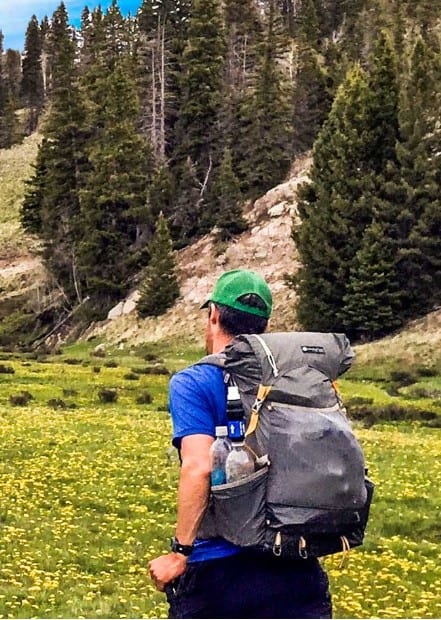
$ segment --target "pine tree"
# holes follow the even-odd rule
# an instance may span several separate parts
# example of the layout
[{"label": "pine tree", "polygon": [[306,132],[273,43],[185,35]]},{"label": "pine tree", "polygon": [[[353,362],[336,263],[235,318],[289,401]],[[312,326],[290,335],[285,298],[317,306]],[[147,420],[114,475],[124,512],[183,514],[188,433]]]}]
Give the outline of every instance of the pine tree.
[{"label": "pine tree", "polygon": [[170,225],[172,236],[176,243],[176,248],[180,248],[184,247],[193,241],[199,233],[203,207],[203,197],[201,194],[201,185],[197,177],[197,173],[194,164],[188,157],[181,169],[177,182],[176,200],[175,200],[170,221]]},{"label": "pine tree", "polygon": [[50,159],[50,145],[45,137],[39,147],[35,164],[34,165],[34,173],[32,177],[25,182],[26,189],[23,202],[20,211],[20,217],[23,228],[29,233],[43,237],[43,219],[45,215],[43,212],[44,204],[44,197],[46,189],[47,166]]},{"label": "pine tree", "polygon": [[22,75],[21,60],[20,52],[7,48],[5,56],[4,77],[7,89],[10,91],[12,100],[16,109],[19,107]]},{"label": "pine tree", "polygon": [[243,100],[240,113],[240,130],[235,143],[231,145],[233,152],[233,161],[238,163],[238,174],[244,194],[249,197],[257,197],[284,179],[289,169],[292,152],[290,147],[292,131],[288,89],[277,60],[279,45],[276,29],[277,19],[274,0],[271,0],[268,18],[267,29],[262,55],[256,77],[254,89]]},{"label": "pine tree", "polygon": [[153,235],[155,225],[160,213],[163,213],[164,217],[168,220],[172,217],[173,207],[176,194],[176,181],[169,167],[165,165],[160,165],[153,175],[151,182],[148,189],[148,200],[147,200],[149,216],[149,220],[152,224],[150,228],[151,235]]},{"label": "pine tree", "polygon": [[43,243],[43,257],[49,269],[72,302],[82,300],[82,284],[78,271],[78,242],[86,233],[80,213],[79,192],[84,181],[84,175],[88,165],[85,150],[85,132],[84,128],[85,108],[77,83],[77,68],[75,62],[75,48],[70,31],[65,7],[62,3],[54,13],[51,24],[52,74],[52,90],[50,114],[45,124],[45,139],[40,147],[35,174],[29,184],[22,211],[22,218],[26,226],[39,232]]},{"label": "pine tree", "polygon": [[176,262],[166,218],[161,213],[157,222],[156,233],[150,245],[150,262],[145,271],[145,275],[140,288],[140,297],[137,303],[137,312],[142,317],[161,315],[170,308],[179,296],[179,287],[176,272]]},{"label": "pine tree", "polygon": [[125,63],[121,60],[102,83],[103,93],[102,107],[96,112],[96,119],[99,130],[89,146],[89,156],[91,167],[81,194],[81,213],[84,225],[88,232],[83,238],[79,247],[79,268],[87,290],[97,309],[104,308],[126,290],[129,277],[139,265],[133,264],[133,252],[141,232],[139,226],[142,210],[146,208],[146,189],[151,172],[149,168],[151,160],[147,145],[137,131],[139,105]]},{"label": "pine tree", "polygon": [[370,226],[366,229],[350,270],[348,283],[346,292],[343,298],[344,305],[343,318],[342,322],[348,335],[352,338],[369,340],[383,336],[401,325],[400,312],[402,301],[395,267],[396,263],[395,249],[391,241],[385,234],[385,227],[374,220]]},{"label": "pine tree", "polygon": [[18,126],[16,114],[16,104],[10,89],[6,87],[5,91],[3,109],[3,115],[0,111],[0,148],[9,148],[17,141],[18,135]]},{"label": "pine tree", "polygon": [[406,317],[411,318],[422,315],[438,304],[441,297],[439,240],[441,232],[440,221],[441,202],[440,198],[441,176],[439,162],[439,153],[441,149],[441,133],[439,125],[440,93],[441,73],[439,56],[433,53],[421,37],[416,41],[411,57],[411,66],[404,90],[401,105],[400,124],[401,134],[397,149],[403,186],[405,190],[405,197],[401,200],[395,222],[402,222],[397,236],[400,285],[405,293],[403,312]]},{"label": "pine tree", "polygon": [[44,99],[43,75],[41,62],[42,48],[42,43],[39,23],[35,15],[33,15],[27,27],[25,42],[25,49],[22,70],[21,97],[25,106],[28,110],[28,116],[26,133],[31,134],[36,128],[41,111],[43,107]]},{"label": "pine tree", "polygon": [[225,148],[222,161],[214,180],[212,189],[213,199],[217,212],[215,216],[216,225],[219,230],[218,235],[218,239],[225,242],[233,237],[247,229],[247,224],[243,217],[242,209],[243,199],[239,181],[234,172],[231,153],[230,149]]},{"label": "pine tree", "polygon": [[370,76],[357,66],[350,72],[338,91],[329,116],[320,133],[314,147],[314,158],[310,184],[301,189],[299,209],[302,222],[292,233],[302,260],[302,267],[293,279],[299,295],[296,315],[306,329],[328,330],[345,329],[345,296],[351,265],[360,247],[360,241],[372,220],[373,197],[381,195],[381,174],[394,156],[394,148],[397,137],[397,90],[390,46],[384,37],[380,37],[375,50],[376,56],[372,59]]},{"label": "pine tree", "polygon": [[224,73],[223,95],[219,118],[221,131],[224,138],[224,147],[228,147],[234,143],[240,130],[240,111],[243,100],[256,74],[262,41],[263,31],[260,18],[253,0],[227,0],[224,4],[224,14],[226,38],[226,53]]},{"label": "pine tree", "polygon": [[80,52],[81,70],[80,84],[82,91],[86,94],[90,107],[90,117],[91,127],[97,127],[99,120],[94,118],[95,111],[101,107],[101,103],[103,90],[103,83],[106,79],[110,71],[106,54],[106,36],[104,20],[104,14],[99,6],[90,13],[85,10],[82,15],[81,27],[80,34],[83,40],[83,45]]},{"label": "pine tree", "polygon": [[256,67],[258,51],[258,46],[261,42],[262,36],[262,26],[253,0],[226,0],[224,4],[224,14],[226,37],[226,49],[225,78],[224,87],[227,91],[227,98],[234,98],[235,94],[240,94],[248,84],[250,79],[253,75]]},{"label": "pine tree", "polygon": [[210,172],[213,160],[219,159],[218,117],[221,95],[225,46],[222,14],[219,0],[194,0],[188,26],[187,43],[181,59],[181,82],[182,100],[180,106],[178,122],[176,126],[177,144],[176,160],[182,163],[189,156],[194,163],[201,184]]},{"label": "pine tree", "polygon": [[290,35],[294,37],[296,32],[296,19],[298,11],[296,0],[279,0],[278,2],[280,13],[283,18],[285,27],[287,31]]},{"label": "pine tree", "polygon": [[[8,148],[16,142],[19,136],[18,123],[16,113],[18,105],[17,91],[19,87],[20,74],[15,71],[17,58],[17,53],[12,50],[8,49],[5,55],[3,53],[3,35],[0,29],[0,148]],[[19,55],[18,60],[20,61]]]},{"label": "pine tree", "polygon": [[370,96],[368,101],[370,121],[370,151],[366,153],[367,164],[376,174],[384,170],[387,162],[396,160],[395,147],[398,136],[398,109],[399,89],[397,79],[397,65],[392,41],[390,35],[384,30],[379,33],[370,56],[369,77]]},{"label": "pine tree", "polygon": [[297,27],[297,37],[298,37],[305,42],[313,49],[318,50],[320,36],[319,23],[317,12],[316,0],[303,0],[300,8],[299,13],[296,17]]},{"label": "pine tree", "polygon": [[105,32],[105,45],[103,57],[107,62],[110,68],[113,68],[120,57],[127,51],[128,43],[126,35],[125,22],[119,7],[117,0],[112,0],[111,4],[104,15],[103,24]]},{"label": "pine tree", "polygon": [[300,43],[298,62],[298,69],[295,79],[293,99],[293,151],[295,155],[305,152],[311,148],[320,129],[329,112],[331,105],[331,101],[328,91],[328,79],[321,65],[317,53],[307,44]]},{"label": "pine tree", "polygon": [[104,16],[100,6],[99,6],[91,12],[86,8],[82,11],[80,34],[82,38],[83,44],[80,51],[80,56],[82,71],[87,73],[91,67],[104,65],[105,47],[105,33]]}]

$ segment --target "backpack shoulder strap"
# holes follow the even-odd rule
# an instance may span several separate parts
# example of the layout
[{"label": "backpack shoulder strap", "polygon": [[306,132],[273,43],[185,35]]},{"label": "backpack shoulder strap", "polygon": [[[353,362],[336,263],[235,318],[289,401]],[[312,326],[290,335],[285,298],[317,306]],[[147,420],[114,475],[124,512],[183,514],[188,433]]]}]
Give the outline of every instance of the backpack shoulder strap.
[{"label": "backpack shoulder strap", "polygon": [[224,353],[218,353],[214,354],[210,354],[205,356],[196,362],[195,365],[207,364],[216,366],[221,368],[225,368],[225,362],[226,358]]}]

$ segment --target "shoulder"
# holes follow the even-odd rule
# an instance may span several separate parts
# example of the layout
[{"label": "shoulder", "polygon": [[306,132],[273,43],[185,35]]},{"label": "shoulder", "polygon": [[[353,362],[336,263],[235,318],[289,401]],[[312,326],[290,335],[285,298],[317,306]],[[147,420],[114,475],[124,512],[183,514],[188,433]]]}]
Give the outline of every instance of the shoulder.
[{"label": "shoulder", "polygon": [[215,435],[215,426],[219,424],[225,415],[225,402],[226,394],[222,368],[207,364],[196,364],[177,373],[170,379],[169,405],[173,423],[173,444],[179,447],[181,439],[186,436],[196,434]]},{"label": "shoulder", "polygon": [[226,389],[225,387],[223,369],[209,364],[195,364],[177,373],[171,378],[169,389],[170,405],[175,409],[190,406],[200,408],[218,408],[225,400]]},{"label": "shoulder", "polygon": [[187,387],[195,388],[196,387],[202,388],[207,387],[215,387],[223,384],[224,380],[223,370],[221,368],[211,364],[201,363],[203,364],[195,364],[180,371],[173,375],[170,381],[170,389],[179,389]]}]

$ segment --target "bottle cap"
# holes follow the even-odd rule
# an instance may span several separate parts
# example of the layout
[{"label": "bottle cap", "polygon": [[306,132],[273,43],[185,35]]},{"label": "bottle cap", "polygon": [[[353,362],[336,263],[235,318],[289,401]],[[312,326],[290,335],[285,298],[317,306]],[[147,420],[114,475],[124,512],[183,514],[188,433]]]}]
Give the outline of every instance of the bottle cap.
[{"label": "bottle cap", "polygon": [[227,399],[230,400],[240,400],[240,396],[238,388],[236,385],[231,385],[229,386],[228,387],[228,392]]},{"label": "bottle cap", "polygon": [[228,430],[227,426],[216,426],[215,429],[215,433],[216,437],[223,437],[228,435]]}]

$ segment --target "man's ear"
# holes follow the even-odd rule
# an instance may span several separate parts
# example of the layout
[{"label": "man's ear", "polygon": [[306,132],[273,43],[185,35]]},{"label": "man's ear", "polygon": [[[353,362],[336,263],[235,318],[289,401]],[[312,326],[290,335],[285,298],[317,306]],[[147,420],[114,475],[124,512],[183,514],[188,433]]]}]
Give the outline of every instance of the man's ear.
[{"label": "man's ear", "polygon": [[219,310],[214,303],[210,303],[209,308],[209,320],[212,325],[215,325],[219,323]]}]

